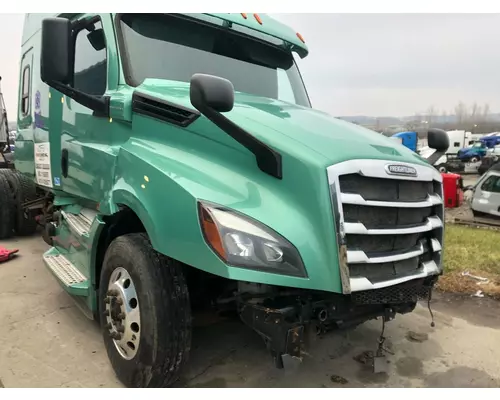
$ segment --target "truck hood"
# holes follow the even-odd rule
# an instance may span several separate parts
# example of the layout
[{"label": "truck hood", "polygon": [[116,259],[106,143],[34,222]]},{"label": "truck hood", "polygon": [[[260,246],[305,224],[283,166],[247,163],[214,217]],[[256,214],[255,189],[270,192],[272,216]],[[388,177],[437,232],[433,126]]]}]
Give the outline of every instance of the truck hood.
[{"label": "truck hood", "polygon": [[[325,164],[332,164],[355,158],[383,159],[429,165],[424,159],[396,141],[376,132],[331,116],[320,111],[272,99],[236,92],[235,97],[235,103],[232,111],[224,115],[257,138],[278,151],[291,148],[291,143],[299,144],[300,151],[306,151],[306,149],[324,157]],[[137,88],[138,92],[159,98],[181,106],[193,109],[189,99],[189,84],[148,79]],[[189,129],[203,135],[203,132],[196,130],[196,121]]]}]

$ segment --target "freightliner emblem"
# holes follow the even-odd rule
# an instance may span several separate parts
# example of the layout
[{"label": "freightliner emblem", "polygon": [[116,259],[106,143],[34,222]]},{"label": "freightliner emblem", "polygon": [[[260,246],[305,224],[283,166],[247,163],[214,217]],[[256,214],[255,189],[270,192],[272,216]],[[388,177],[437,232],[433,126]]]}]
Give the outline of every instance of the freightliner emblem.
[{"label": "freightliner emblem", "polygon": [[403,165],[397,164],[389,164],[387,165],[386,166],[386,172],[389,174],[394,175],[411,176],[416,177],[417,175],[417,170],[414,168],[410,166]]}]

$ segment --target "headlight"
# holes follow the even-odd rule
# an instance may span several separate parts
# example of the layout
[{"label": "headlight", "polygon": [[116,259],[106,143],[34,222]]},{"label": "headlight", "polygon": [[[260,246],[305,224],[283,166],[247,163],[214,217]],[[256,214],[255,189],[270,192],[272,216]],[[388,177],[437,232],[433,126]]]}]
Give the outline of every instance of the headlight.
[{"label": "headlight", "polygon": [[203,233],[206,241],[223,261],[229,265],[272,273],[301,277],[307,277],[300,255],[294,246],[279,234],[259,222],[228,209],[212,204],[199,202],[199,208],[200,220]]}]

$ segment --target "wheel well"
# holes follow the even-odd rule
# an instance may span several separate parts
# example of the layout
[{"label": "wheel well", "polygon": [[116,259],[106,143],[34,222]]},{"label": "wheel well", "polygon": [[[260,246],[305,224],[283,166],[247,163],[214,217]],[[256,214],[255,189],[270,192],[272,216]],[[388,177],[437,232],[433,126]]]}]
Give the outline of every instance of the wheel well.
[{"label": "wheel well", "polygon": [[98,288],[99,284],[101,270],[107,248],[114,239],[125,234],[134,233],[146,232],[144,225],[134,211],[125,206],[122,206],[120,211],[110,216],[104,218],[105,226],[99,238],[97,246],[95,265],[95,287]]},{"label": "wheel well", "polygon": [[[114,239],[125,234],[147,232],[143,224],[137,215],[129,207],[123,206],[120,211],[110,216],[104,218],[105,226],[100,235],[97,247],[95,265],[95,290],[99,288],[100,275],[106,251],[108,247]],[[232,281],[226,278],[220,277],[187,265],[182,263],[190,294],[196,292],[191,301],[192,308],[205,308],[209,305],[223,292],[227,292],[229,287],[231,294],[235,289],[236,281]]]}]

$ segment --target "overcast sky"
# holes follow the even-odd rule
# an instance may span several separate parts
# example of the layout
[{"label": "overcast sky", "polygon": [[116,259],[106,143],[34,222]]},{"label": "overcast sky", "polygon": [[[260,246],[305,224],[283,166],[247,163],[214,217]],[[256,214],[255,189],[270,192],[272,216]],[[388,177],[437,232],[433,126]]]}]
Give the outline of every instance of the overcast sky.
[{"label": "overcast sky", "polygon": [[[470,104],[476,101],[481,104],[489,103],[492,112],[500,112],[500,59],[498,55],[500,32],[500,14],[273,14],[275,18],[291,26],[303,35],[310,49],[310,55],[299,64],[314,107],[336,115],[350,115],[397,116],[412,115],[418,112],[424,113],[429,106],[434,105],[438,110],[451,112],[458,100]],[[23,14],[0,14],[0,75],[10,121],[14,119],[17,101],[18,71],[23,18]]]}]

